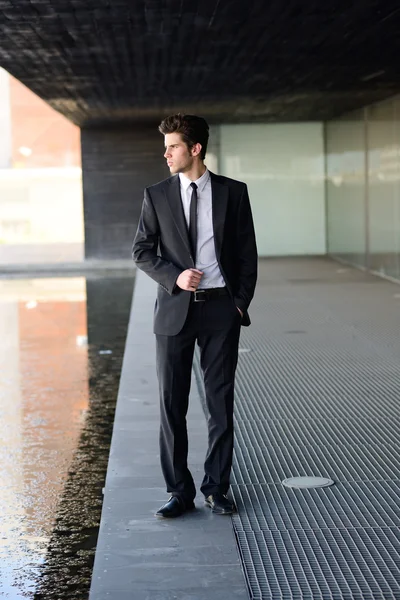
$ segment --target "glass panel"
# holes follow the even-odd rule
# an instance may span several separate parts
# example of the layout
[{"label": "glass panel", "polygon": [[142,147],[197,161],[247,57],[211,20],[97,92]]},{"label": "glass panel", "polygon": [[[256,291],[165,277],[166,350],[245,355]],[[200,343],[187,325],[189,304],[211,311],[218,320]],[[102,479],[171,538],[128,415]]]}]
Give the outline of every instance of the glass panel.
[{"label": "glass panel", "polygon": [[395,264],[397,263],[397,271],[395,275],[396,279],[400,279],[400,96],[396,96],[393,100],[394,104],[394,145],[393,168],[394,200],[394,209],[395,235],[395,251],[396,255]]},{"label": "glass panel", "polygon": [[399,116],[398,105],[398,100],[391,99],[367,108],[368,127],[368,154],[369,176],[369,227],[370,249],[370,264],[371,270],[393,277],[399,277],[399,205],[398,201],[399,189],[399,140],[398,136],[399,126],[395,126],[395,116]]},{"label": "glass panel", "polygon": [[365,177],[365,128],[363,111],[356,111],[338,120],[327,123],[326,128],[327,176],[327,211],[328,253],[336,256],[356,265],[366,266]]},{"label": "glass panel", "polygon": [[219,172],[219,168],[220,142],[220,127],[217,125],[212,125],[209,132],[210,134],[208,146],[207,150],[206,155],[205,163],[210,171],[216,174],[220,173]]},{"label": "glass panel", "polygon": [[259,252],[260,256],[285,255],[326,254],[325,237],[324,164],[323,134],[322,123],[295,123],[291,124],[223,125],[220,129],[220,174],[247,182],[254,218]]}]

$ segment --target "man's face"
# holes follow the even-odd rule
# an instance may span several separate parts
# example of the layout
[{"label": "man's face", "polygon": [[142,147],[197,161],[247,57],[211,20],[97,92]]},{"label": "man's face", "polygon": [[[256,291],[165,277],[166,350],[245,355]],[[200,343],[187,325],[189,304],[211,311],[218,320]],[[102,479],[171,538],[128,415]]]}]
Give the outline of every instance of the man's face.
[{"label": "man's face", "polygon": [[179,133],[170,133],[165,135],[165,151],[164,156],[166,159],[171,174],[184,173],[190,170],[193,165],[194,157],[186,144],[183,142]]}]

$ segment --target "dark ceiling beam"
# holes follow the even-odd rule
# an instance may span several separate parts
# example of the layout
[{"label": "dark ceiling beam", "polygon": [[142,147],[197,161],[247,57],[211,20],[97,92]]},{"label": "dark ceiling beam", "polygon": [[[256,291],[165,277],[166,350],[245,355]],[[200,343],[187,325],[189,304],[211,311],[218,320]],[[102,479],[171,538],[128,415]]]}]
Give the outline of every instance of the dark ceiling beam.
[{"label": "dark ceiling beam", "polygon": [[163,0],[59,0],[0,0],[0,65],[20,80],[53,107],[79,126],[158,121],[167,113],[178,111],[198,112],[213,122],[324,120],[400,92],[400,9],[395,1],[357,0],[351,3],[343,0],[269,0]]}]

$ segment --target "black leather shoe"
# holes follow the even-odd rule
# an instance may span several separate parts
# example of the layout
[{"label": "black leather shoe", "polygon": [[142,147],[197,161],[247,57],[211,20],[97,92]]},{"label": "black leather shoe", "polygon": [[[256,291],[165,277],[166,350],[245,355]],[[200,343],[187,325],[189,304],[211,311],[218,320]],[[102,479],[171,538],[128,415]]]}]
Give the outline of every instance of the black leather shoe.
[{"label": "black leather shoe", "polygon": [[185,503],[180,497],[175,496],[171,496],[167,503],[160,508],[154,515],[165,518],[175,518],[181,516],[185,512],[191,510],[195,508],[193,501],[189,503]]},{"label": "black leather shoe", "polygon": [[226,495],[222,494],[218,492],[205,498],[205,505],[210,507],[212,511],[217,514],[225,515],[229,515],[235,512],[235,506],[229,500]]}]

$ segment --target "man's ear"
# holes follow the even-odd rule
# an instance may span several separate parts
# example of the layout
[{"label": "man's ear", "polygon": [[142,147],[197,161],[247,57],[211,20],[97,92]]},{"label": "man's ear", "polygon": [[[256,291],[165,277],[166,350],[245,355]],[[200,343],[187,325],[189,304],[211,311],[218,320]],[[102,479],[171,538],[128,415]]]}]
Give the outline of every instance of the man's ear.
[{"label": "man's ear", "polygon": [[202,149],[202,145],[199,143],[197,143],[192,146],[192,156],[196,156],[200,155]]}]

